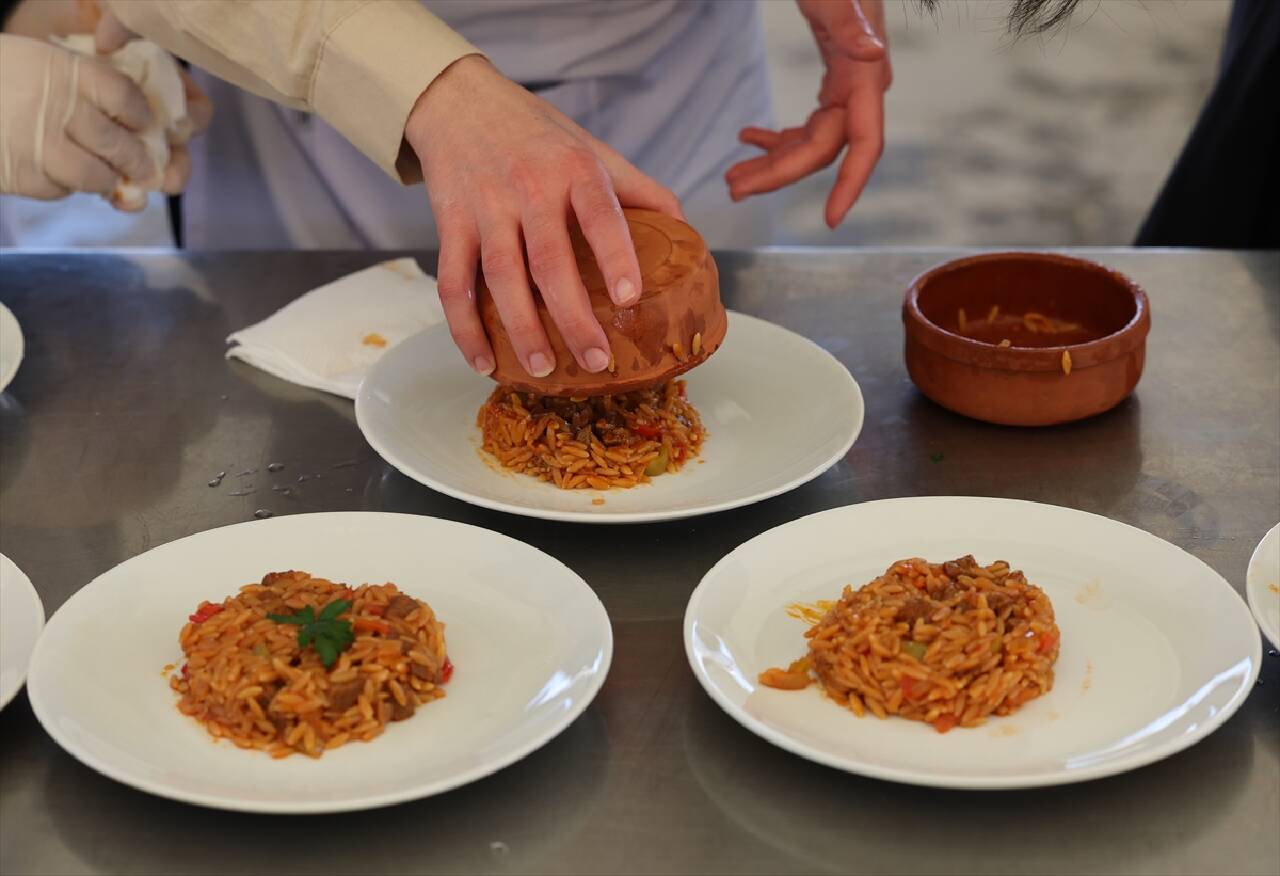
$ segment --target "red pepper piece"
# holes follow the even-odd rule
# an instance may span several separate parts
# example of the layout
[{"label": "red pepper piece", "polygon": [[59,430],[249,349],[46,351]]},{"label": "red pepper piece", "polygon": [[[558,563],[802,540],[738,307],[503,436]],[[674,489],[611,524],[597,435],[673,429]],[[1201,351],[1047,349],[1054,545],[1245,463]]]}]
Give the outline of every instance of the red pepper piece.
[{"label": "red pepper piece", "polygon": [[206,602],[201,604],[196,611],[196,612],[189,616],[189,621],[197,624],[202,623],[225,609],[222,604],[211,604]]}]

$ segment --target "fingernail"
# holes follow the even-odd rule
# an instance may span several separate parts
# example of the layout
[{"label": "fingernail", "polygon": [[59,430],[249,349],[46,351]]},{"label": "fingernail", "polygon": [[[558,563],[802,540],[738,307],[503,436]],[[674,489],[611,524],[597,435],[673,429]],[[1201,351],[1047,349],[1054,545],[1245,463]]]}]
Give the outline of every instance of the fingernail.
[{"label": "fingernail", "polygon": [[473,359],[472,364],[475,371],[481,375],[486,376],[490,375],[493,371],[495,367],[493,360],[485,354],[480,354]]},{"label": "fingernail", "polygon": [[884,48],[883,42],[874,36],[867,34],[862,34],[855,39],[854,44],[855,48],[861,50],[875,50]]},{"label": "fingernail", "polygon": [[535,352],[529,356],[529,371],[532,376],[539,378],[548,376],[554,369],[554,363],[547,355],[541,352]]},{"label": "fingernail", "polygon": [[588,371],[594,373],[603,371],[608,367],[610,359],[609,355],[602,349],[598,348],[591,348],[585,352],[583,357],[585,365]]},{"label": "fingernail", "polygon": [[623,277],[616,283],[614,291],[614,298],[616,304],[623,305],[630,305],[640,296],[640,292],[628,277]]}]

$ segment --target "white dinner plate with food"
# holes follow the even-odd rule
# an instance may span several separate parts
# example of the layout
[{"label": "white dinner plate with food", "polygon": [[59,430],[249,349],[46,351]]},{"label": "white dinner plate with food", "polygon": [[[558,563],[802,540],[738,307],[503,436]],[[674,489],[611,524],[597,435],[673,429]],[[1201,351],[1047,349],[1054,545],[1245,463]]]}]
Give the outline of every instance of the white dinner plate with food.
[{"label": "white dinner plate with food", "polygon": [[1267,533],[1254,551],[1248,566],[1246,582],[1246,593],[1250,607],[1259,626],[1266,637],[1274,647],[1280,648],[1280,523]]},{"label": "white dinner plate with food", "polygon": [[629,523],[689,517],[746,505],[786,492],[820,475],[845,455],[862,427],[864,409],[860,388],[843,365],[811,341],[771,323],[731,311],[725,344],[706,362],[686,374],[688,401],[698,410],[706,435],[698,455],[678,469],[627,489],[566,489],[505,467],[485,451],[477,416],[496,384],[471,372],[457,352],[445,325],[429,329],[395,346],[372,367],[357,395],[355,407],[358,425],[373,448],[397,470],[437,491],[486,508],[548,519],[594,523]]},{"label": "white dinner plate with food", "polygon": [[[489,775],[538,749],[574,721],[596,695],[610,666],[613,636],[604,608],[584,581],[556,560],[528,545],[481,528],[417,515],[348,512],[293,515],[210,530],[152,549],[90,581],[53,615],[33,654],[28,690],[37,718],[61,746],[91,768],[140,790],[198,805],[263,813],[318,813],[365,809],[433,795]],[[350,586],[345,594],[303,575],[263,576],[293,569]]]},{"label": "white dinner plate with food", "polygon": [[45,622],[44,607],[29,578],[7,557],[0,553],[0,710],[14,698],[26,679],[29,661]]},{"label": "white dinner plate with food", "polygon": [[24,355],[24,338],[16,318],[6,305],[0,303],[0,392],[4,391],[15,376]]},{"label": "white dinner plate with food", "polygon": [[[866,776],[911,784],[974,789],[1030,787],[1083,781],[1126,771],[1174,754],[1202,739],[1229,718],[1247,697],[1259,672],[1262,649],[1247,607],[1226,581],[1200,560],[1146,532],[1094,514],[1024,501],[988,498],[922,497],[876,501],[815,514],[769,530],[731,552],[706,575],[688,604],[684,627],[685,648],[694,673],[715,702],[743,726],[776,745],[817,762]],[[971,555],[985,567],[1004,560],[1012,566],[974,574],[946,566],[937,574],[890,566],[912,557],[939,564]],[[822,682],[786,691],[761,684],[761,674],[775,668],[785,674],[765,678],[797,687],[818,675]],[[862,591],[842,600],[845,584]],[[855,715],[851,692],[866,716]],[[815,637],[804,635],[816,620]]]}]

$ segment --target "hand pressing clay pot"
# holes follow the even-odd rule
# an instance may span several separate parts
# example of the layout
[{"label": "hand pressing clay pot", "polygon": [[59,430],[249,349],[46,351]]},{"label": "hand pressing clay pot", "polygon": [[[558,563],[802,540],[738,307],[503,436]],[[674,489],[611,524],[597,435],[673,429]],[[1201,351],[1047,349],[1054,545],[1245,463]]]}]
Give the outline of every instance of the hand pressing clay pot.
[{"label": "hand pressing clay pot", "polygon": [[663,383],[705,361],[722,344],[727,328],[727,315],[720,300],[716,265],[702,237],[687,224],[654,211],[625,209],[641,272],[642,295],[632,307],[616,307],[609,297],[603,277],[585,239],[575,226],[571,230],[574,253],[596,317],[604,329],[614,357],[609,370],[593,374],[580,367],[566,345],[540,296],[535,294],[538,312],[556,358],[556,369],[544,378],[533,378],[522,368],[483,276],[479,278],[477,294],[481,317],[495,354],[494,380],[522,391],[544,395],[580,397],[622,393]]}]

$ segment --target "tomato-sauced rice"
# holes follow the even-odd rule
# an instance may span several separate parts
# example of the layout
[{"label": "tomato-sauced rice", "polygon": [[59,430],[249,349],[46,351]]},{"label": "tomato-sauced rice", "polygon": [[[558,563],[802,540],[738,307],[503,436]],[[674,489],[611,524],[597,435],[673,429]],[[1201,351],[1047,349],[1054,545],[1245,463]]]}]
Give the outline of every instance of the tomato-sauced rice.
[{"label": "tomato-sauced rice", "polygon": [[1005,716],[1052,688],[1060,636],[1049,597],[1003,560],[982,568],[971,555],[939,565],[916,559],[900,560],[874,581],[856,590],[846,585],[841,598],[806,631],[809,653],[786,669],[769,669],[759,675],[762,685],[784,689],[801,689],[816,677],[827,696],[861,716],[870,711],[881,719],[891,715],[927,722],[940,731],[981,725],[989,715]]},{"label": "tomato-sauced rice", "polygon": [[[388,722],[410,718],[417,708],[443,696],[453,669],[446,652],[444,627],[427,604],[400,592],[394,584],[347,586],[297,571],[269,573],[220,603],[201,603],[178,637],[187,662],[170,679],[170,687],[179,694],[178,710],[200,721],[214,738],[227,738],[240,748],[263,750],[278,759],[298,751],[314,757],[352,740],[368,741],[380,735]],[[344,600],[352,604],[335,619],[351,623],[354,640],[327,670],[315,646],[299,647],[299,626],[270,619],[268,615],[292,615],[309,607],[318,616],[326,606]]]},{"label": "tomato-sauced rice", "polygon": [[477,420],[483,435],[483,449],[505,467],[551,483],[562,489],[594,489],[627,488],[649,481],[651,477],[677,471],[698,454],[706,434],[697,411],[686,398],[685,380],[675,380],[660,386],[619,395],[582,398],[543,397],[504,387],[496,388],[480,410]]}]

